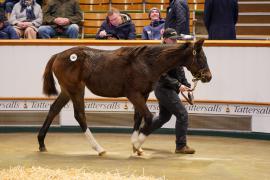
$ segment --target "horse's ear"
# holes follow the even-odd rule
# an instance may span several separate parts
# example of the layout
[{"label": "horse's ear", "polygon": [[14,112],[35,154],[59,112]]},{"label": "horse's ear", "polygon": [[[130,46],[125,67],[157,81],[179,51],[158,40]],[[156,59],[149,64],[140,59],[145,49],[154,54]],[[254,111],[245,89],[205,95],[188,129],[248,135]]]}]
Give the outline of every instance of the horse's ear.
[{"label": "horse's ear", "polygon": [[202,49],[202,47],[204,43],[204,39],[199,39],[199,40],[195,42],[194,47],[194,49],[198,52],[200,52]]}]

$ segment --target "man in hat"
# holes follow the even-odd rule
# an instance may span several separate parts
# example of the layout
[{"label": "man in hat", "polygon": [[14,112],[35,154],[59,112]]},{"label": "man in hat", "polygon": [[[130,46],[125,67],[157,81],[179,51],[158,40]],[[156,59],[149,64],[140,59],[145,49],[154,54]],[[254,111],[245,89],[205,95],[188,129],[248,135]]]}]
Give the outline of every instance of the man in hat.
[{"label": "man in hat", "polygon": [[[188,124],[188,113],[184,105],[181,101],[178,95],[180,91],[182,92],[189,91],[191,86],[186,79],[184,70],[182,66],[178,66],[173,69],[162,75],[156,86],[154,90],[155,95],[158,100],[159,104],[159,116],[155,117],[151,125],[150,131],[147,135],[151,134],[155,130],[161,127],[171,119],[172,115],[175,115],[176,119],[175,125],[176,145],[175,153],[190,154],[194,154],[195,150],[187,145],[187,137],[186,139]],[[163,44],[177,44],[177,39],[181,38],[174,29],[169,28],[164,31],[163,36]]]},{"label": "man in hat", "polygon": [[161,18],[160,11],[158,8],[154,7],[150,9],[149,14],[149,19],[151,20],[150,25],[143,27],[142,39],[147,40],[157,40],[161,39],[161,35],[164,30],[164,26],[165,20]]},{"label": "man in hat", "polygon": [[0,13],[0,39],[19,39],[19,38],[14,28],[8,23],[6,18],[4,14],[5,13]]}]

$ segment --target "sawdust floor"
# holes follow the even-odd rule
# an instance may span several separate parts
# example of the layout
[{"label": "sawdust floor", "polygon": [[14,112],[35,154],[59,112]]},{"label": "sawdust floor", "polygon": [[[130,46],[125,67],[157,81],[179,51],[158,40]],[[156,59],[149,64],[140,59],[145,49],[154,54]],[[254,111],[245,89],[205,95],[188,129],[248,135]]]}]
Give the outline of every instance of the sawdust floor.
[{"label": "sawdust floor", "polygon": [[188,141],[190,146],[196,149],[196,153],[192,155],[173,154],[175,146],[174,141],[174,135],[152,135],[148,138],[143,146],[145,153],[141,158],[131,153],[130,134],[96,133],[94,135],[100,144],[107,150],[107,154],[100,158],[95,151],[91,149],[83,133],[49,133],[44,141],[49,152],[42,153],[38,151],[37,134],[33,133],[5,133],[0,134],[0,169],[4,169],[20,165],[26,167],[39,166],[52,169],[83,168],[100,172],[112,172],[116,171],[123,173],[159,177],[172,180],[187,179],[217,179],[221,180],[234,179],[270,179],[270,141],[231,138],[199,136],[189,136]]}]

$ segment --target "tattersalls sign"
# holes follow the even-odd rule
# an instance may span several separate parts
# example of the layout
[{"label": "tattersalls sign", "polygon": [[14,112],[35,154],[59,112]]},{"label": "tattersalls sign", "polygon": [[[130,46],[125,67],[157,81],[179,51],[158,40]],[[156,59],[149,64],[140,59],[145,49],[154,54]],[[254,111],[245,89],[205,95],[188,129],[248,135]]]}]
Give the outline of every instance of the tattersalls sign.
[{"label": "tattersalls sign", "polygon": [[[270,115],[270,105],[255,105],[237,104],[215,103],[196,103],[198,104],[190,105],[186,104],[185,106],[189,113],[212,114],[221,114],[242,115]],[[0,100],[0,111],[48,111],[50,107],[54,100]],[[115,101],[99,99],[93,100],[85,100],[85,110],[88,111],[134,111],[133,106],[130,102],[121,100],[122,101]],[[157,101],[149,101],[147,104],[150,111],[153,112],[158,112],[159,109]],[[67,110],[73,110],[73,107],[71,101],[62,109]]]},{"label": "tattersalls sign", "polygon": [[[261,132],[266,132],[270,133],[270,128],[268,125],[270,122],[270,105],[267,104],[261,105],[234,103],[229,104],[225,103],[213,103],[209,102],[205,103],[198,102],[193,105],[185,104],[187,111],[191,114],[205,115],[209,115],[216,116],[214,115],[233,116],[239,116],[241,119],[241,116],[252,116],[252,131]],[[0,113],[3,112],[3,113],[7,112],[9,113],[22,111],[27,113],[28,112],[41,112],[48,111],[50,107],[54,100],[49,99],[47,100],[29,100],[25,99],[21,100],[8,100],[4,99],[0,101]],[[85,99],[85,112],[98,112],[102,113],[111,112],[117,112],[121,113],[126,112],[133,112],[134,110],[133,106],[130,102],[125,99]],[[61,121],[61,125],[73,125],[76,121],[73,117],[73,107],[70,101],[62,110],[60,115]],[[156,100],[149,100],[147,104],[150,111],[156,114],[159,112],[159,108],[158,104]]]}]

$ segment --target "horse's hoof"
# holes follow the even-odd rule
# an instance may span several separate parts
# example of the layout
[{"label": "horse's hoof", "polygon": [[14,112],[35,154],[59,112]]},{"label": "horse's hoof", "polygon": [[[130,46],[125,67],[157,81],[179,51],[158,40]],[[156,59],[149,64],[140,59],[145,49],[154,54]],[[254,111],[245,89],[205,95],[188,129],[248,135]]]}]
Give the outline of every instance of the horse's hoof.
[{"label": "horse's hoof", "polygon": [[98,154],[100,156],[104,156],[106,153],[106,151],[103,151]]},{"label": "horse's hoof", "polygon": [[47,152],[47,150],[45,146],[43,147],[39,147],[39,151],[42,152]]},{"label": "horse's hoof", "polygon": [[143,154],[143,149],[141,148],[137,149],[133,144],[133,153],[137,153],[138,156],[142,156]]},{"label": "horse's hoof", "polygon": [[142,150],[144,149],[140,148],[137,150],[137,155],[140,156],[142,156],[144,151]]}]

